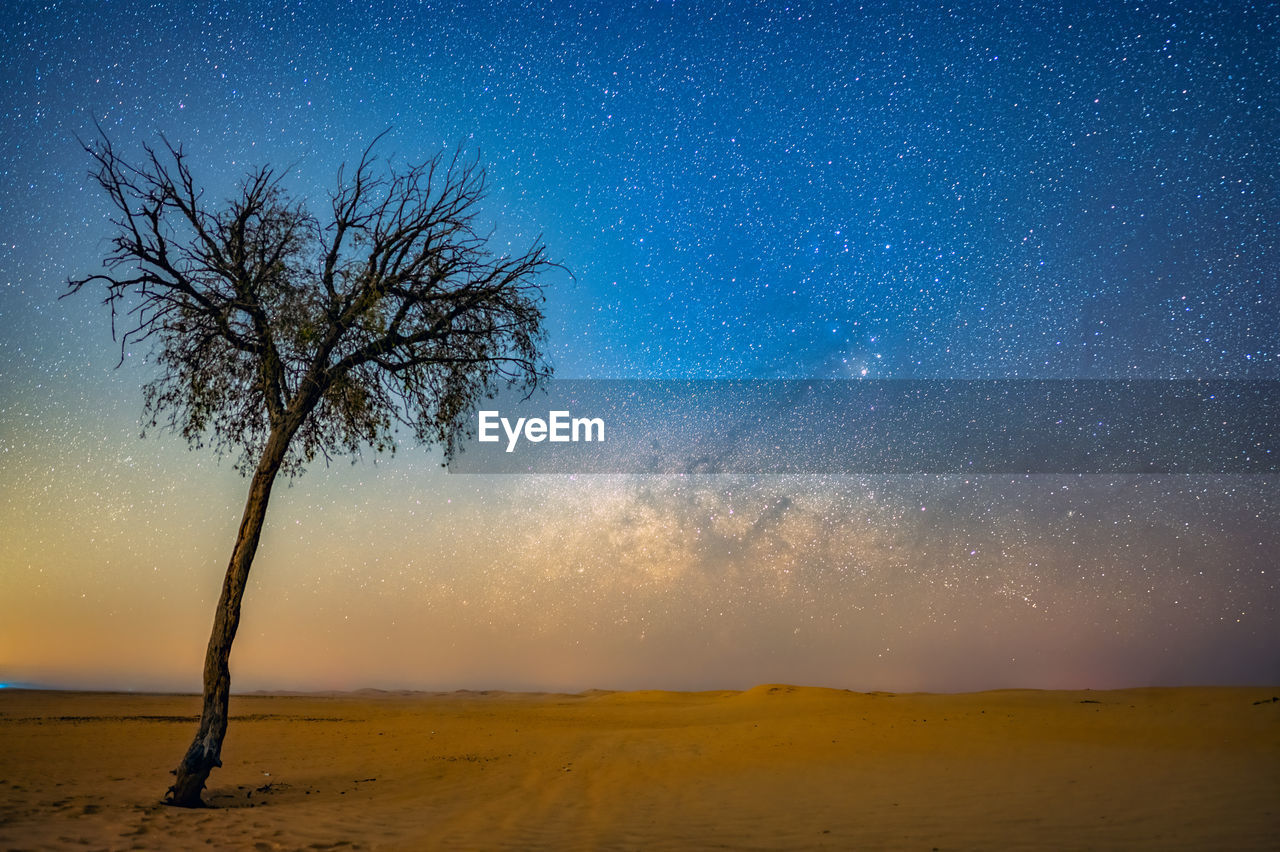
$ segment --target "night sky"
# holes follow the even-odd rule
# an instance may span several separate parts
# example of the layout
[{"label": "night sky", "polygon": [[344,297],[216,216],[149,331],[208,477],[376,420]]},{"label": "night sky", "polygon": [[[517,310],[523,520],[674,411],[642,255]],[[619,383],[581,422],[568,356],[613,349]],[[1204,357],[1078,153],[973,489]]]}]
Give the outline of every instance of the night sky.
[{"label": "night sky", "polygon": [[[165,136],[183,144],[210,200],[226,199],[252,165],[291,166],[287,186],[321,211],[338,167],[390,127],[378,151],[404,164],[462,145],[488,167],[494,245],[519,252],[539,235],[569,272],[547,274],[548,353],[559,378],[941,378],[1280,379],[1280,5],[1272,3],[933,4],[691,3],[17,3],[0,21],[0,681],[72,686],[197,689],[208,628],[247,487],[230,463],[164,432],[139,439],[147,349],[121,352],[96,292],[59,300],[68,278],[97,270],[113,232],[77,137],[91,138],[96,120],[127,157]],[[1275,476],[457,476],[442,471],[440,451],[404,441],[395,455],[319,464],[273,497],[232,662],[236,688],[721,688],[776,681],[865,689],[938,690],[1280,682],[1280,490]]]}]

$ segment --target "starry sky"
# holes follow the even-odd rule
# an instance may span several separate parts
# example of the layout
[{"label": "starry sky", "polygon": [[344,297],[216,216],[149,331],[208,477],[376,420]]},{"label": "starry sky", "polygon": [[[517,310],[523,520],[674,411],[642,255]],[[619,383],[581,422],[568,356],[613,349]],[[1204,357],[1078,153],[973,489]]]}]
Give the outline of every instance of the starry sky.
[{"label": "starry sky", "polygon": [[[408,163],[463,145],[487,166],[490,191],[483,213],[497,247],[520,251],[539,235],[572,274],[547,274],[547,350],[558,377],[598,379],[949,378],[1280,379],[1280,132],[1280,6],[1274,3],[560,2],[241,3],[17,2],[0,21],[0,638],[0,681],[101,688],[198,690],[203,648],[247,486],[230,464],[164,433],[139,436],[147,350],[121,352],[96,293],[61,299],[66,280],[98,269],[112,230],[80,144],[97,122],[127,156],[163,136],[183,144],[210,200],[228,198],[252,165],[288,165],[287,187],[321,209],[338,168],[387,128],[381,154]],[[396,454],[316,466],[274,495],[231,666],[237,688],[734,688],[783,681],[859,689],[945,690],[1280,682],[1280,490],[1275,475],[459,476],[442,470],[440,450],[404,441]]]}]

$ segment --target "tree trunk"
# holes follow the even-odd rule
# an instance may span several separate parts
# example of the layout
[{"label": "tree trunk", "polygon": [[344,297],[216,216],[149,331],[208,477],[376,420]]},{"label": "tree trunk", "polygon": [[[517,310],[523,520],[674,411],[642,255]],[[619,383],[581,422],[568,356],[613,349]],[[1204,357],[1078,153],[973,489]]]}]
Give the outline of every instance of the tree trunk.
[{"label": "tree trunk", "polygon": [[227,726],[230,683],[229,656],[240,619],[241,603],[249,572],[258,544],[273,483],[285,456],[292,430],[273,429],[252,479],[239,531],[226,573],[206,654],[203,676],[203,705],[198,732],[182,761],[174,772],[176,780],[167,792],[166,803],[184,807],[200,807],[204,805],[201,795],[210,771],[221,766],[220,753]]}]

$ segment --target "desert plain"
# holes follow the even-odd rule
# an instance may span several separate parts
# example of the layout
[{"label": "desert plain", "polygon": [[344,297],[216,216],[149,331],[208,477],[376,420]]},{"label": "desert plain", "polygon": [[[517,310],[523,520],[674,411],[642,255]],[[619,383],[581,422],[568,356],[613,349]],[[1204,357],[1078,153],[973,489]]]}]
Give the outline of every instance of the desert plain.
[{"label": "desert plain", "polygon": [[204,810],[182,810],[159,804],[169,776],[194,732],[200,700],[196,696],[0,690],[0,849],[385,849],[392,850],[919,849],[1280,849],[1280,689],[1256,687],[1139,689],[1093,692],[1015,690],[959,694],[891,694],[766,685],[740,692],[389,693],[236,696],[221,768],[211,776]]}]

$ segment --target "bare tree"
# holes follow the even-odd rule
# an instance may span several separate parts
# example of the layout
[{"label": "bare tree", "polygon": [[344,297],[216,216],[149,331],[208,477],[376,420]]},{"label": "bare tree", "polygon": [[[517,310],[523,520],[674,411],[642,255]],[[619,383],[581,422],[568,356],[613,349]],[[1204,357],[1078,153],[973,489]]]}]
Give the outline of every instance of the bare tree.
[{"label": "bare tree", "polygon": [[342,168],[323,224],[282,187],[280,173],[267,166],[250,172],[234,199],[217,209],[209,207],[181,149],[165,140],[134,163],[123,159],[102,132],[84,148],[96,164],[91,176],[110,198],[116,232],[103,272],[68,281],[69,293],[104,284],[115,335],[117,318],[130,317],[120,348],[148,341],[161,374],[144,390],[148,425],[173,426],[195,447],[209,441],[218,451],[238,454],[237,467],[252,480],[218,604],[203,671],[203,704],[198,732],[176,771],[167,802],[197,807],[209,773],[218,766],[228,718],[230,652],[239,622],[242,600],[276,474],[294,475],[318,456],[393,448],[397,424],[405,424],[418,440],[441,443],[450,455],[466,429],[465,416],[472,406],[504,384],[531,390],[551,372],[542,354],[543,294],[535,277],[553,266],[540,239],[521,255],[497,255],[477,228],[478,207],[485,193],[485,175],[476,162],[442,156],[407,168],[377,161],[369,147],[352,173]]}]

